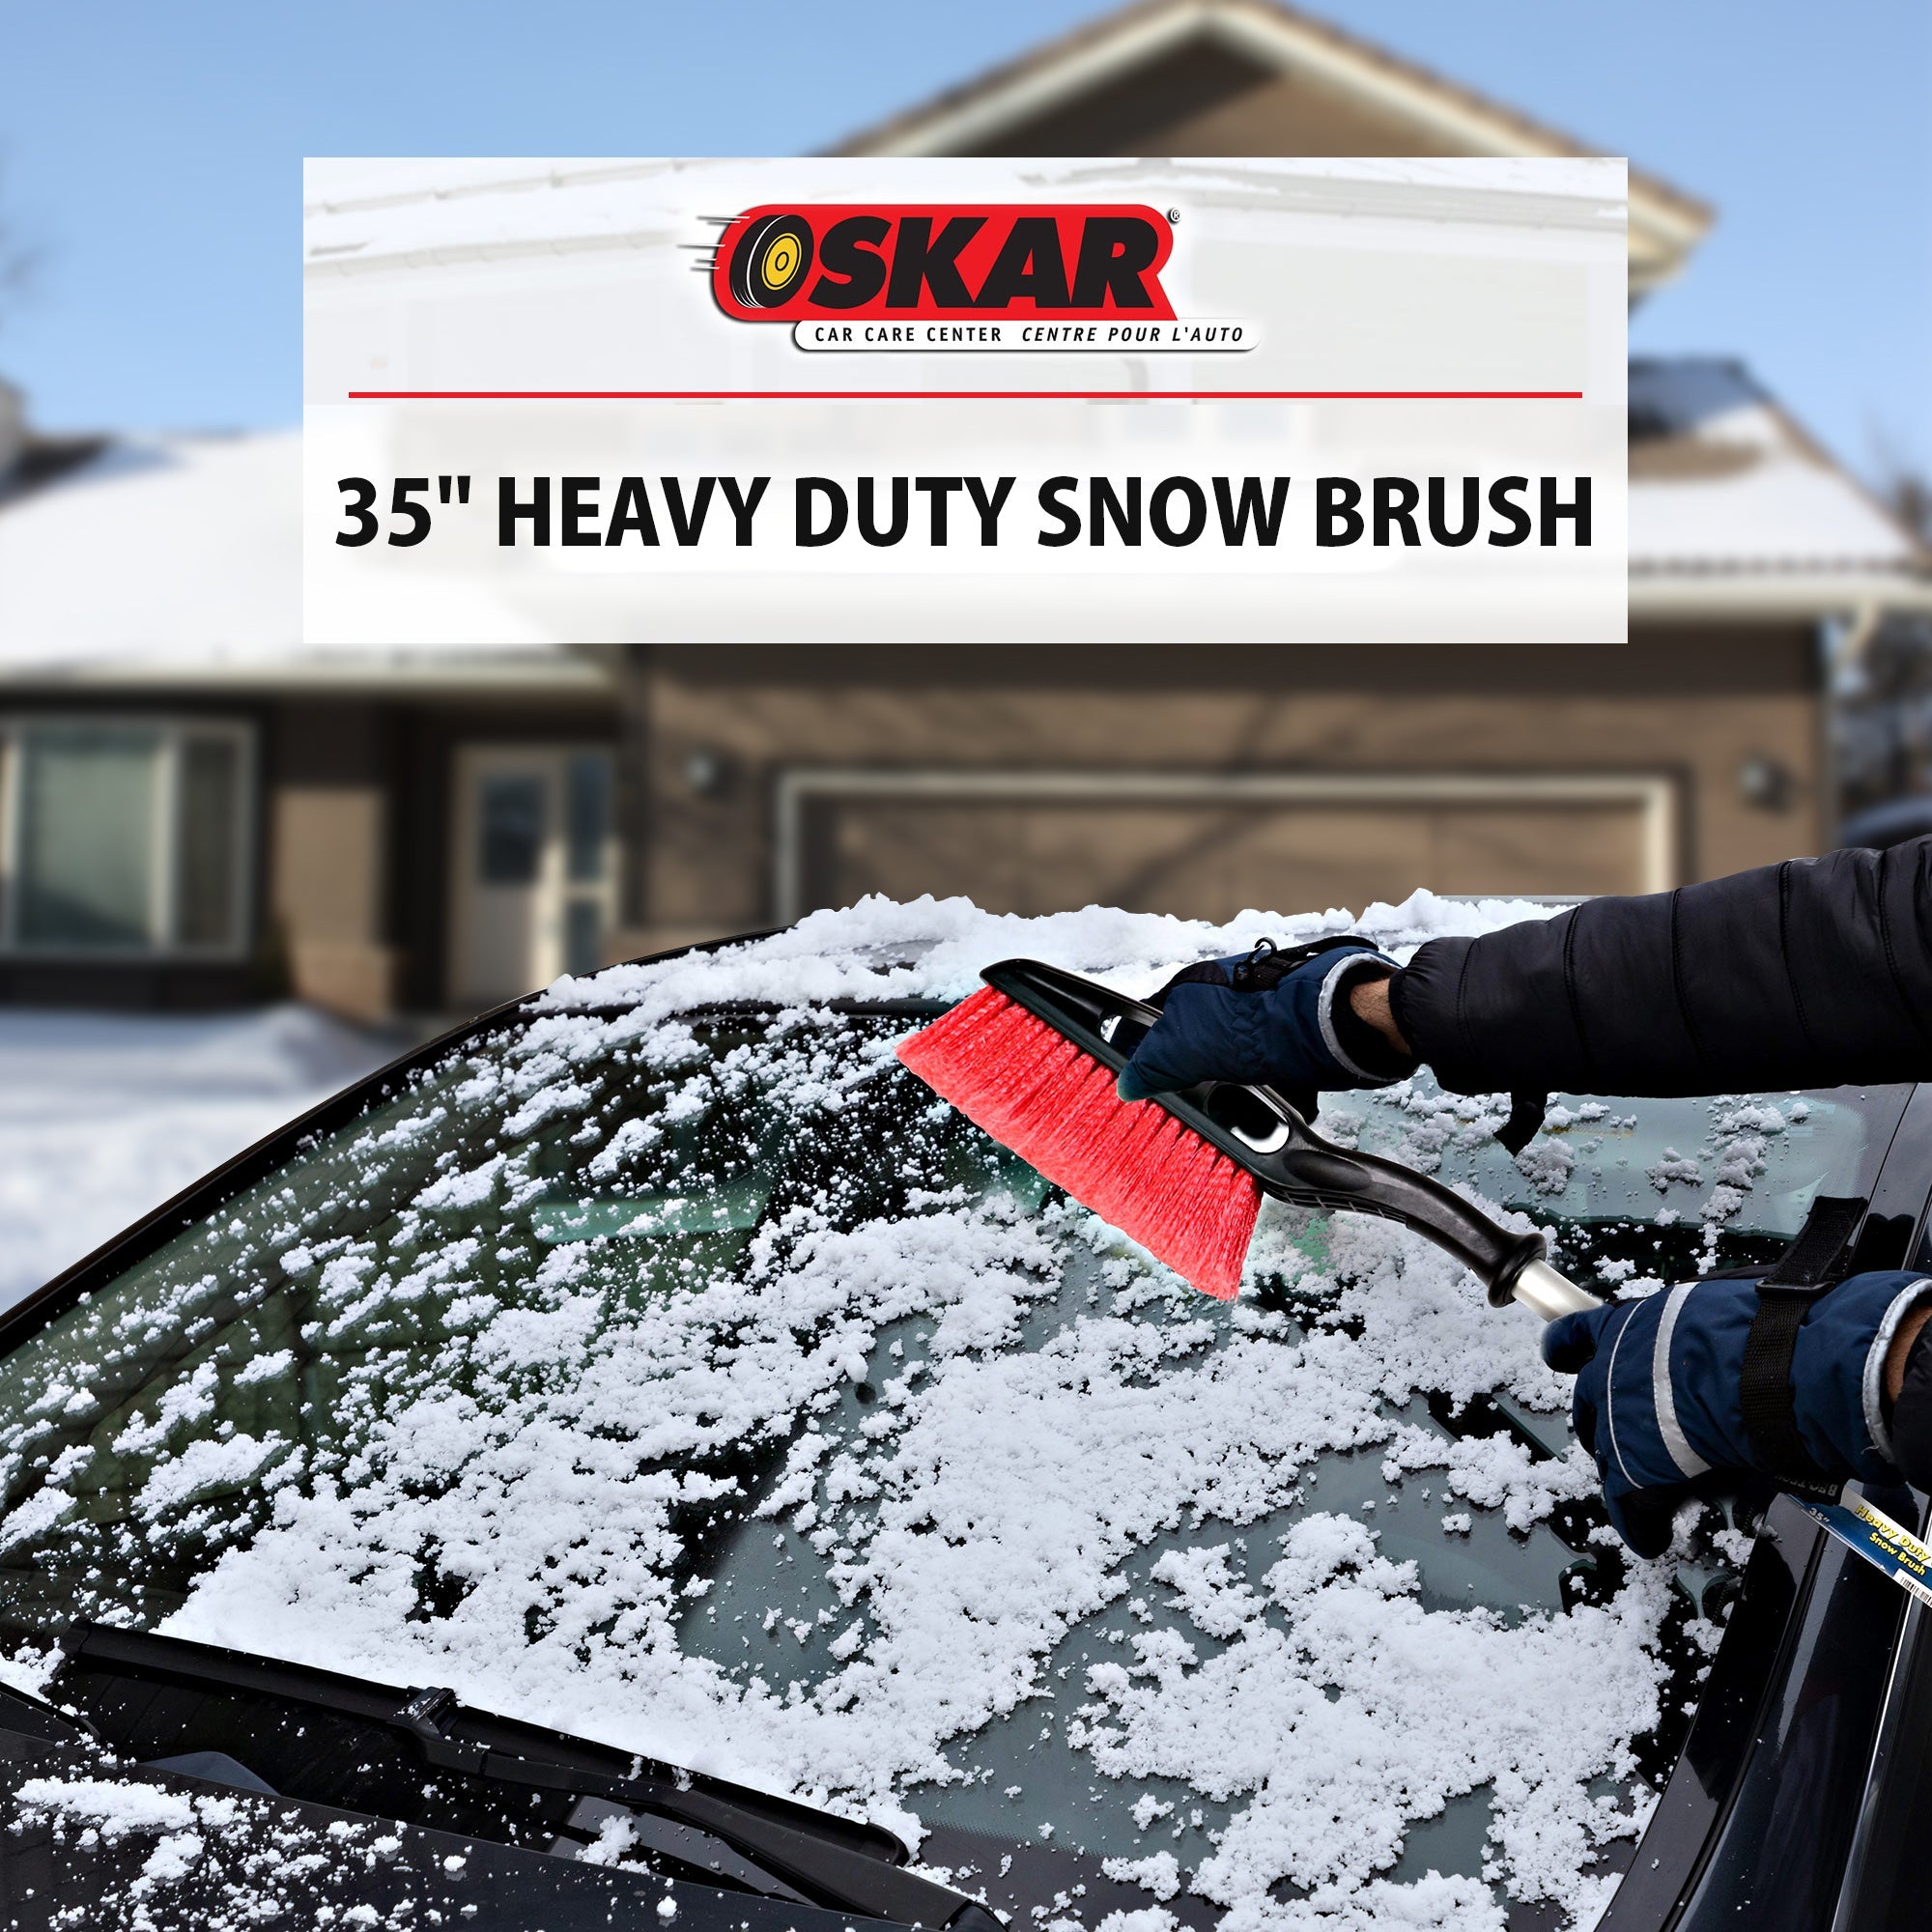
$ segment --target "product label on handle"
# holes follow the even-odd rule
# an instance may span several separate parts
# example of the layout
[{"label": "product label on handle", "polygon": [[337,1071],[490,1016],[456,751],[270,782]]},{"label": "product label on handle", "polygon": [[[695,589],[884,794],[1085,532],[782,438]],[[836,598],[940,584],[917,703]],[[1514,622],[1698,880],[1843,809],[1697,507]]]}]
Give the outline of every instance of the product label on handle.
[{"label": "product label on handle", "polygon": [[1817,1523],[1889,1576],[1920,1603],[1932,1606],[1932,1550],[1910,1531],[1861,1497],[1846,1502],[1824,1504],[1794,1497],[1799,1507]]}]

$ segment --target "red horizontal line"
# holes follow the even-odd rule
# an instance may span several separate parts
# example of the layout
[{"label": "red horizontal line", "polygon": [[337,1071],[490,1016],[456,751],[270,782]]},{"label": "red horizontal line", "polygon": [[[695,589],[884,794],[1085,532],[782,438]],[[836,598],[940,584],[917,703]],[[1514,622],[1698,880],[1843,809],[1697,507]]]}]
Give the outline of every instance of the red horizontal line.
[{"label": "red horizontal line", "polygon": [[663,389],[659,390],[355,390],[347,392],[350,400],[1120,400],[1140,402],[1180,400],[1582,400],[1581,390],[1288,390],[1284,389],[1147,390],[912,390],[864,389],[728,390]]}]

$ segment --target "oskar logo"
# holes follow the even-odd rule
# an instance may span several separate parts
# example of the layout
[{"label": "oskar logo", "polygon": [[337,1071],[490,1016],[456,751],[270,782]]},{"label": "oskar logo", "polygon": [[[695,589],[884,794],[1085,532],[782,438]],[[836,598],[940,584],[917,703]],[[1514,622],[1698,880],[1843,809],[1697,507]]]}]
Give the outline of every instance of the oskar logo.
[{"label": "oskar logo", "polygon": [[738,321],[881,325],[954,320],[964,322],[1168,323],[1175,315],[1159,279],[1175,239],[1168,218],[1145,206],[815,205],[755,208],[731,221],[721,240],[712,272],[716,300],[726,315]]}]

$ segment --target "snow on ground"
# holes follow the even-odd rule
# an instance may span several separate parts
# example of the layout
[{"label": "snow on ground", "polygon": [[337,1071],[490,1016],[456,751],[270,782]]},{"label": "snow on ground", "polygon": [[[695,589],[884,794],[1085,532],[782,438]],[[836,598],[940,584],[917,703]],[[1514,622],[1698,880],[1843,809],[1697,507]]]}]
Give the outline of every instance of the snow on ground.
[{"label": "snow on ground", "polygon": [[0,1307],[12,1303],[232,1155],[394,1055],[399,1044],[298,1006],[214,1016],[155,1016],[0,1009]]},{"label": "snow on ground", "polygon": [[[245,1196],[0,1366],[0,1464],[12,1504],[0,1536],[102,1593],[89,1612],[144,1621],[129,1577],[187,1596],[163,1629],[403,1684],[449,1684],[470,1702],[875,1817],[913,1837],[1008,1800],[1000,1830],[1107,1846],[1109,1869],[1213,1905],[1226,1932],[1348,1932],[1390,1922],[1499,1932],[1498,1886],[1588,1921],[1605,1897],[1596,1850],[1634,1830],[1631,1740],[1655,1721],[1667,1573],[1642,1564],[1602,1607],[1445,1604],[1382,1540],[1410,1483],[1435,1521],[1452,1498],[1499,1549],[1594,1484],[1582,1455],[1534,1463],[1508,1437],[1458,1441],[1421,1423],[1416,1394],[1497,1389],[1547,1412],[1565,1400],[1525,1318],[1492,1311],[1451,1261],[1383,1222],[1264,1217],[1252,1267],[1321,1312],[1298,1327],[1276,1308],[1205,1302],[1084,1211],[1054,1203],[895,1065],[892,1024],[855,1028],[805,1001],[965,993],[989,959],[1026,952],[1145,989],[1187,959],[1353,926],[1395,948],[1542,914],[1526,905],[1451,903],[1419,894],[1403,907],[1206,924],[1094,910],[1032,921],[874,900],[729,952],[557,982],[534,1025],[458,1059],[322,1149],[291,1181]],[[1410,1827],[1491,1793],[1481,1873],[1390,1876]],[[735,1044],[680,1017],[719,999],[781,1001],[790,1011]],[[1015,1740],[1037,1723],[1079,1762],[1075,1797]],[[1357,1517],[1327,1506],[1335,1468],[1381,1475]]]}]

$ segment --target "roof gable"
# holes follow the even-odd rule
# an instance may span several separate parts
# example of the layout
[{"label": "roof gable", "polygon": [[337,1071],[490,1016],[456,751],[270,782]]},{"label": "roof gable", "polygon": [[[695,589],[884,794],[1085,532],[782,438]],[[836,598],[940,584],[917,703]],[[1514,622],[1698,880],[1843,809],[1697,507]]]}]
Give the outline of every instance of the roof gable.
[{"label": "roof gable", "polygon": [[1634,580],[1661,573],[1922,573],[1928,560],[1909,530],[1839,467],[1736,361],[1704,357],[1639,358],[1631,361],[1629,393],[1630,557]]},{"label": "roof gable", "polygon": [[[1139,0],[855,136],[836,152],[857,155],[1377,155],[1577,156],[1598,152],[1532,119],[1274,0]],[[1713,220],[1709,208],[1655,177],[1633,169],[1630,176],[1630,270],[1634,297],[1676,274]]]}]

